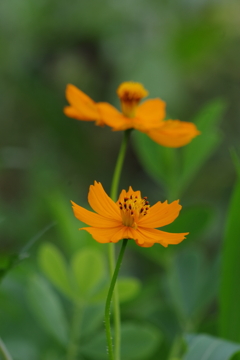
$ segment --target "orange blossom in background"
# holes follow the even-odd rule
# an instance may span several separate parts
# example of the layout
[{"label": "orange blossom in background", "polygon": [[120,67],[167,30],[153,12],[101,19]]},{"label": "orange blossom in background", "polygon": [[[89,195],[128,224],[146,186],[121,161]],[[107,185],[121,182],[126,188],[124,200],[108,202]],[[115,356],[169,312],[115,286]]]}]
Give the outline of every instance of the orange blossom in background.
[{"label": "orange blossom in background", "polygon": [[70,84],[66,87],[66,97],[70,105],[64,108],[64,113],[69,117],[85,121],[95,121],[97,125],[101,126],[106,125],[110,126],[112,130],[119,131],[133,128],[147,134],[153,140],[162,146],[171,147],[180,147],[186,145],[195,137],[200,134],[195,125],[190,122],[184,122],[177,120],[164,120],[166,114],[165,109],[166,103],[159,98],[147,100],[141,104],[139,104],[142,98],[146,97],[149,94],[142,84],[135,82],[124,82],[117,88],[117,94],[120,99],[122,112],[120,112],[114,107],[108,103],[104,102],[97,103],[76,87]]}]

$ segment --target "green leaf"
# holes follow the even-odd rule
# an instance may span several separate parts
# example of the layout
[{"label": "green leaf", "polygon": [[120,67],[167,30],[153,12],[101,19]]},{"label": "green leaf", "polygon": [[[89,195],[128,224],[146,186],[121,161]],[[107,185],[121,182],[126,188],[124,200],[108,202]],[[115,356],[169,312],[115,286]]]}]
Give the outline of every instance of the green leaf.
[{"label": "green leaf", "polygon": [[105,264],[102,253],[96,249],[90,248],[84,248],[75,254],[71,262],[71,266],[75,279],[78,289],[79,296],[83,298],[87,297],[91,297],[94,292],[102,281],[104,277],[105,273]]},{"label": "green leaf", "polygon": [[[167,232],[179,233],[184,232],[189,232],[189,234],[184,241],[180,245],[181,249],[189,246],[195,239],[200,237],[207,229],[214,217],[214,209],[208,206],[200,205],[202,206],[197,206],[183,207],[177,219],[172,223],[160,229]],[[173,246],[170,245],[164,252],[162,247],[158,245],[155,245],[149,249],[138,247],[135,249],[144,256],[149,258],[164,267],[168,264],[168,259],[172,257],[174,253],[179,251],[179,247]]]},{"label": "green leaf", "polygon": [[56,222],[52,222],[46,226],[30,239],[24,246],[21,250],[19,256],[20,260],[23,257],[27,256],[28,251],[30,250],[35,243],[53,227],[56,225]]},{"label": "green leaf", "polygon": [[[164,335],[164,340],[168,342],[168,343],[172,343],[174,338],[178,336],[178,335],[182,333],[182,324],[180,324],[177,317],[173,307],[169,300],[164,302],[166,303],[160,303],[158,300],[158,304],[155,304],[155,309],[148,315],[148,319],[151,321],[163,331]],[[152,300],[151,302],[151,307],[152,305]]]},{"label": "green leaf", "polygon": [[52,244],[46,243],[40,248],[38,256],[39,262],[41,268],[44,273],[54,285],[68,297],[72,298],[73,296],[69,274],[66,262],[58,248]]},{"label": "green leaf", "polygon": [[[18,360],[29,359],[34,360],[38,359],[39,351],[37,344],[30,342],[28,338],[24,338],[18,335],[17,337],[12,334],[12,337],[9,337],[5,343],[9,352],[11,355],[11,359]],[[3,359],[0,355],[0,359],[3,360]]]},{"label": "green leaf", "polygon": [[[137,278],[131,277],[122,277],[118,278],[118,285],[119,301],[121,302],[125,302],[130,300],[136,296],[139,292],[141,287],[141,283],[140,282]],[[99,292],[97,292],[95,296],[90,300],[93,302],[104,302],[106,299],[109,288],[109,283],[107,283],[101,288]]]},{"label": "green leaf", "polygon": [[216,129],[216,126],[220,120],[225,109],[227,104],[221,100],[217,99],[209,103],[204,107],[193,121],[201,133],[201,134],[194,139],[191,143],[181,149],[182,151],[182,161],[183,161],[181,174],[180,179],[180,187],[182,191],[185,188],[197,173],[206,161],[209,158],[219,145],[221,140],[221,137],[219,133]]},{"label": "green leaf", "polygon": [[15,266],[19,264],[22,261],[29,257],[28,251],[30,250],[30,249],[36,242],[38,240],[50,229],[55,225],[55,223],[51,223],[44,228],[40,231],[27,242],[24,246],[18,253],[8,254],[0,254],[0,281],[6,274],[9,271]]},{"label": "green leaf", "polygon": [[164,184],[170,195],[179,196],[184,190],[207,160],[220,144],[221,137],[216,127],[227,105],[221,100],[214,100],[205,106],[196,117],[193,121],[202,134],[193,139],[191,143],[179,149],[174,149],[161,146],[151,140],[147,135],[137,132],[134,135],[134,144],[139,160],[144,168],[153,179]]},{"label": "green leaf", "polygon": [[102,329],[104,325],[103,323],[104,319],[104,310],[105,304],[103,303],[101,304],[91,304],[85,307],[84,309],[83,316],[81,324],[81,333],[83,338],[92,334],[102,325]]},{"label": "green leaf", "polygon": [[140,132],[135,132],[133,137],[134,141],[134,144],[138,158],[144,168],[153,179],[158,183],[161,181],[166,185],[169,181],[172,171],[172,160],[176,149],[173,149],[161,146],[155,142],[150,139],[147,135]]},{"label": "green leaf", "polygon": [[218,338],[207,335],[187,335],[186,340],[188,344],[188,348],[187,352],[182,360],[228,360],[232,358],[232,356],[240,351],[240,344],[238,344],[231,342]]},{"label": "green leaf", "polygon": [[240,159],[235,149],[234,148],[230,148],[230,153],[232,160],[233,163],[238,176],[239,179],[240,177]]},{"label": "green leaf", "polygon": [[[193,330],[206,307],[213,299],[216,294],[218,282],[217,280],[218,276],[216,263],[211,269],[207,264],[202,253],[198,250],[184,250],[184,251],[176,255],[167,275],[168,286],[170,291],[172,302],[178,314],[181,321],[184,324],[185,330]],[[211,277],[209,277],[209,273],[211,273]]]},{"label": "green leaf", "polygon": [[46,200],[53,217],[56,221],[58,225],[56,229],[59,231],[59,236],[61,243],[64,247],[69,253],[73,253],[81,247],[86,245],[87,241],[87,233],[78,231],[79,227],[79,221],[74,217],[69,199],[66,199],[63,195],[59,190],[55,189],[56,190],[51,192],[47,194]]},{"label": "green leaf", "polygon": [[164,231],[176,233],[185,232],[189,232],[189,234],[184,242],[185,244],[189,241],[198,237],[205,231],[212,220],[214,215],[213,209],[208,206],[203,205],[199,206],[195,206],[185,207],[181,210],[180,214],[176,220],[172,223],[164,227]]},{"label": "green leaf", "polygon": [[240,181],[239,179],[233,192],[227,215],[226,231],[225,233],[222,252],[222,271],[220,293],[220,316],[219,320],[220,326],[220,334],[221,336],[231,340],[240,342],[240,334],[239,330],[240,318],[240,288],[239,284],[240,264],[239,258],[240,250],[240,222],[239,215],[240,193]]},{"label": "green leaf", "polygon": [[[122,325],[121,357],[125,360],[145,360],[151,356],[157,349],[160,345],[162,337],[161,334],[157,328],[151,325],[144,323],[137,324],[135,323],[126,323]],[[105,333],[101,331],[101,333],[92,338],[89,342],[82,345],[81,350],[82,354],[93,359],[105,360],[108,358],[106,348],[106,342]]]},{"label": "green leaf", "polygon": [[221,32],[223,31],[220,22],[217,26],[214,22],[210,20],[210,17],[204,16],[204,21],[202,17],[200,17],[193,21],[182,22],[180,29],[176,33],[174,37],[175,56],[177,57],[179,64],[183,65],[188,72],[195,71],[199,71],[199,69],[204,68],[204,64],[209,62],[209,59],[216,56],[217,51],[222,44]]},{"label": "green leaf", "polygon": [[118,285],[119,297],[120,302],[125,302],[130,300],[137,296],[141,288],[141,283],[137,278],[131,277],[124,277],[126,278],[120,277],[118,281]]},{"label": "green leaf", "polygon": [[27,295],[30,306],[34,314],[38,320],[40,324],[45,330],[48,333],[61,343],[66,345],[68,341],[68,325],[62,305],[59,299],[45,280],[39,276],[35,275],[30,278],[28,285]]},{"label": "green leaf", "polygon": [[6,274],[14,265],[17,262],[18,258],[18,254],[0,254],[0,281]]}]

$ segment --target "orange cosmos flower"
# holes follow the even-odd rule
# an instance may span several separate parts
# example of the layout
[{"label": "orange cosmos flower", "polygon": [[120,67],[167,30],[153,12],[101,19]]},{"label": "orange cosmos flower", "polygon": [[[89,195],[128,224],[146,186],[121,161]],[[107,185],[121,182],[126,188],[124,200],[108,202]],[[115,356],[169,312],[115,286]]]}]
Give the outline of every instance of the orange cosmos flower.
[{"label": "orange cosmos flower", "polygon": [[138,103],[149,94],[142,84],[134,82],[124,82],[117,88],[117,93],[121,103],[122,112],[120,112],[114,107],[108,103],[102,102],[96,103],[81,91],[72,85],[68,85],[66,91],[66,96],[71,106],[64,107],[64,113],[68,116],[79,120],[92,121],[96,121],[96,125],[108,125],[115,131],[119,131],[133,128],[147,134],[155,141],[161,145],[169,147],[179,147],[187,144],[195,137],[200,134],[196,127],[193,123],[183,122],[176,120],[164,120],[166,113],[165,111],[166,103],[159,98],[147,100],[141,104]]},{"label": "orange cosmos flower", "polygon": [[136,244],[142,247],[152,247],[154,243],[158,243],[165,247],[171,244],[177,244],[184,240],[187,233],[170,233],[155,229],[172,223],[177,217],[182,207],[177,200],[169,204],[166,200],[164,203],[158,202],[151,207],[146,197],[142,198],[140,191],[134,191],[130,186],[128,191],[123,189],[116,204],[106,193],[101,184],[95,181],[90,187],[88,198],[89,204],[95,212],[91,212],[80,206],[72,202],[74,214],[76,218],[91,226],[82,228],[79,230],[85,230],[90,233],[95,240],[101,243],[116,243],[123,239],[131,239],[135,240]]}]

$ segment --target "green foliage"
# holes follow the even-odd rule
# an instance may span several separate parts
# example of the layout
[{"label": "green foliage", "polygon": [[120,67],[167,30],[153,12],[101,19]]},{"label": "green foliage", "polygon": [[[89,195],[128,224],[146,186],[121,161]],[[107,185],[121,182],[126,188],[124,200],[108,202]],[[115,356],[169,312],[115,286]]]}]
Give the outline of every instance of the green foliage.
[{"label": "green foliage", "polygon": [[[71,254],[77,251],[82,247],[86,246],[89,240],[89,234],[86,232],[79,232],[79,222],[73,215],[70,200],[59,191],[56,190],[46,194],[45,199],[46,205],[49,209],[50,214],[52,215],[58,225],[57,228],[58,233],[59,241],[67,252]],[[94,246],[94,242],[92,245]]]},{"label": "green foliage", "polygon": [[8,271],[13,267],[16,262],[18,258],[18,256],[16,254],[12,255],[7,255],[9,254],[3,255],[4,254],[0,255],[0,281]]},{"label": "green foliage", "polygon": [[[199,206],[193,206],[185,207],[181,210],[180,215],[174,222],[161,229],[164,231],[176,233],[189,231],[189,234],[181,245],[181,247],[187,248],[194,243],[196,244],[207,231],[214,219],[214,210],[208,206],[204,205]],[[161,247],[155,245],[147,250],[143,248],[137,248],[138,252],[140,252],[143,256],[148,257],[159,265],[166,267],[168,263],[168,259],[172,256],[172,253],[177,252],[179,249],[175,247],[169,247],[163,252]]]},{"label": "green foliage", "polygon": [[[218,274],[216,264],[208,265],[202,253],[199,250],[185,250],[176,255],[169,269],[167,280],[172,303],[179,317],[181,323],[185,331],[191,331],[196,328],[199,321],[202,317],[207,306],[209,305],[216,295],[218,286]],[[208,277],[210,273],[212,277]]]},{"label": "green foliage", "polygon": [[141,287],[141,283],[139,280],[139,279],[132,277],[124,277],[126,278],[120,277],[118,281],[119,297],[120,302],[125,302],[130,300],[134,298],[139,294]]},{"label": "green foliage", "polygon": [[89,248],[85,248],[75,254],[72,259],[71,264],[71,268],[77,285],[79,297],[88,298],[92,295],[101,282],[105,276],[105,263],[102,254],[98,251],[94,249]]},{"label": "green foliage", "polygon": [[[152,355],[159,347],[161,342],[162,336],[158,329],[145,323],[136,324],[134,323],[123,323],[122,328],[122,345],[121,352],[123,360],[144,360]],[[98,335],[92,338],[88,343],[84,343],[80,351],[86,356],[92,359],[96,359],[103,360],[107,359],[105,333],[99,333]]]},{"label": "green foliage", "polygon": [[171,177],[171,173],[173,165],[174,157],[175,150],[168,148],[159,146],[159,145],[151,140],[148,136],[144,134],[139,132],[134,132],[134,143],[137,155],[140,162],[144,168],[153,179],[158,182],[161,181],[166,185],[170,181]]},{"label": "green foliage", "polygon": [[[96,249],[92,248],[84,248],[75,253],[72,258],[70,266],[68,266],[61,252],[52,244],[46,243],[39,249],[39,264],[44,273],[53,284],[66,296],[71,300],[79,302],[99,303],[105,302],[109,286],[106,274],[105,261],[102,253]],[[136,296],[140,289],[140,281],[134,277],[122,278],[120,277],[118,281],[119,291],[119,297],[121,302],[128,301]]]},{"label": "green foliage", "polygon": [[188,348],[187,352],[182,360],[231,360],[232,356],[240,351],[240,344],[238,344],[231,342],[218,338],[207,335],[203,335],[199,334],[200,335],[190,335],[186,336],[186,340],[188,344]]},{"label": "green foliage", "polygon": [[240,318],[240,289],[239,284],[240,264],[239,258],[240,250],[240,226],[239,215],[240,193],[240,180],[238,179],[234,189],[228,211],[226,225],[226,229],[224,237],[222,252],[222,265],[221,276],[220,299],[220,312],[219,316],[220,332],[221,336],[234,341],[240,342],[240,334],[239,330]]},{"label": "green foliage", "polygon": [[137,156],[145,169],[151,177],[159,183],[163,183],[166,189],[168,195],[172,198],[175,196],[179,197],[196,175],[207,160],[214,152],[220,144],[221,137],[216,127],[220,120],[226,107],[225,103],[221,100],[214,100],[207,104],[199,113],[193,121],[201,133],[201,135],[197,136],[192,142],[181,149],[175,149],[163,147],[154,142],[144,134],[136,132],[134,137]]},{"label": "green foliage", "polygon": [[189,246],[188,240],[192,242],[200,239],[204,232],[206,232],[209,226],[214,219],[214,209],[206,205],[200,205],[198,206],[193,206],[183,207],[178,218],[172,223],[164,227],[164,231],[173,232],[184,232],[188,231],[189,235],[185,241],[184,244]]},{"label": "green foliage", "polygon": [[230,148],[230,154],[232,158],[233,164],[234,162],[235,169],[239,178],[240,178],[240,159],[235,149],[234,148]]},{"label": "green foliage", "polygon": [[98,329],[102,327],[103,329],[103,324],[104,308],[105,304],[102,302],[103,303],[91,304],[87,304],[83,311],[81,325],[82,343],[86,341],[89,337],[95,336],[98,331]]},{"label": "green foliage", "polygon": [[46,281],[40,276],[34,275],[29,280],[27,292],[29,303],[34,314],[37,319],[46,332],[51,336],[57,340],[61,344],[67,345],[68,339],[68,323],[61,303],[58,297],[54,292]]},{"label": "green foliage", "polygon": [[36,235],[29,240],[18,253],[10,254],[1,254],[0,257],[0,281],[6,274],[9,271],[15,266],[19,264],[20,262],[29,257],[29,252],[32,247],[36,242],[38,240],[50,229],[56,224],[52,223],[51,224],[47,226],[36,234]]},{"label": "green foliage", "polygon": [[[29,338],[22,338],[24,337],[17,339],[13,339],[9,341],[5,344],[8,346],[6,347],[11,349],[11,352],[10,357],[11,355],[14,360],[28,359],[37,360],[38,358],[38,349],[36,345],[32,342],[29,341]],[[1,354],[0,356],[0,360],[5,360],[5,358],[1,357]]]},{"label": "green foliage", "polygon": [[[39,252],[39,263],[44,273],[53,284],[66,296],[71,300],[79,302],[91,301],[95,301],[94,297],[106,276],[105,271],[105,262],[101,252],[93,248],[85,248],[80,250],[73,255],[71,262],[71,266],[68,266],[61,252],[53,244],[45,243],[41,248]],[[101,296],[99,301],[102,301]]]},{"label": "green foliage", "polygon": [[201,65],[201,63],[207,61],[221,44],[223,40],[220,28],[210,21],[212,20],[208,18],[203,21],[198,22],[194,19],[189,23],[184,24],[181,31],[176,35],[175,50],[179,60],[188,70]]},{"label": "green foliage", "polygon": [[[166,248],[156,245],[149,249],[137,247],[134,241],[123,263],[122,274],[131,276],[119,279],[119,285],[124,336],[122,342],[124,359],[158,360],[168,358],[174,337],[187,328],[197,332],[201,329],[216,336],[220,335],[239,343],[239,237],[239,184],[235,189],[228,215],[227,230],[223,229],[228,198],[233,182],[233,167],[228,156],[228,144],[235,149],[234,162],[239,171],[239,93],[237,84],[239,69],[239,6],[237,1],[130,1],[116,2],[89,0],[68,2],[52,0],[10,0],[0,2],[1,42],[0,74],[1,104],[0,164],[1,168],[0,195],[0,219],[1,223],[0,248],[0,333],[14,360],[66,360],[67,348],[72,341],[71,333],[75,307],[80,305],[82,319],[76,341],[79,348],[78,358],[94,360],[106,357],[103,315],[109,277],[105,262],[105,246],[94,241],[88,233],[78,231],[80,223],[72,214],[70,198],[85,207],[88,186],[96,179],[108,190],[122,132],[112,132],[107,126],[100,128],[89,122],[81,122],[64,116],[62,110],[67,103],[64,92],[67,83],[73,83],[96,101],[107,101],[119,107],[115,90],[121,82],[127,80],[140,81],[148,89],[150,98],[159,97],[166,101],[169,113],[182,120],[192,120],[203,133],[182,149],[172,149],[159,146],[144,134],[134,131],[133,136],[138,162],[130,150],[124,164],[120,188],[133,187],[159,199],[152,182],[165,187],[164,199],[173,200],[179,198],[183,208],[177,220],[162,230],[172,232],[191,232],[182,244]],[[191,340],[186,357],[190,360],[207,360],[226,360],[236,352],[230,343],[205,335]],[[221,97],[231,104],[223,122],[224,142],[218,128],[226,103]],[[50,232],[40,232],[23,248],[25,244],[44,224],[56,224]],[[37,259],[45,278],[37,275]],[[37,237],[44,241],[38,253]],[[218,268],[218,258],[222,258],[222,272]],[[220,278],[221,282],[219,298],[216,289]],[[219,242],[224,232],[224,243],[222,249]],[[195,108],[199,113],[192,119]],[[173,357],[180,360],[179,353]]]},{"label": "green foliage", "polygon": [[[128,277],[122,278],[124,277],[119,277],[117,281],[118,290],[119,294],[119,301],[122,302],[128,301],[135,297],[139,292],[141,287],[141,283],[140,282],[137,278],[132,277]],[[104,302],[106,299],[109,287],[109,283],[107,282],[95,296],[93,296],[92,301],[95,302]]]},{"label": "green foliage", "polygon": [[49,243],[45,243],[40,249],[39,254],[39,263],[42,269],[45,274],[51,281],[54,285],[66,295],[72,297],[73,295],[71,285],[71,280],[67,266],[66,262],[62,254],[57,248],[57,247]]},{"label": "green foliage", "polygon": [[193,121],[201,133],[201,134],[194,139],[191,143],[186,146],[182,148],[182,169],[180,179],[180,184],[179,186],[181,190],[185,189],[186,187],[193,179],[207,160],[214,152],[220,144],[221,140],[221,136],[218,131],[216,127],[221,119],[224,112],[226,108],[225,102],[221,99],[217,99],[210,102],[203,107],[199,113]]}]

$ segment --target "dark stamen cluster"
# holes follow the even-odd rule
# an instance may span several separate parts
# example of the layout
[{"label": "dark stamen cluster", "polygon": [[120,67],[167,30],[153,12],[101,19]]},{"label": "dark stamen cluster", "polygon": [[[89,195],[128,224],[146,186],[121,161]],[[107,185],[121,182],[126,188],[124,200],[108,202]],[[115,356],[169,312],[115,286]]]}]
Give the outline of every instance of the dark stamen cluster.
[{"label": "dark stamen cluster", "polygon": [[147,201],[147,197],[143,197],[143,199],[145,203],[143,207],[140,212],[144,212],[143,215],[147,215],[147,210],[149,209],[150,205],[149,206],[149,201]]},{"label": "dark stamen cluster", "polygon": [[124,94],[122,94],[120,98],[121,98],[122,101],[130,102],[134,101],[138,102],[142,99],[142,95],[141,97],[138,93],[135,93],[131,91],[125,91]]},{"label": "dark stamen cluster", "polygon": [[[127,197],[124,198],[124,202],[123,205],[121,201],[119,201],[119,204],[120,210],[126,209],[124,210],[129,211],[127,210],[132,210],[132,206],[131,204],[127,204],[127,201],[130,199]],[[131,211],[131,215],[133,212]],[[131,195],[130,198],[131,200]]]},{"label": "dark stamen cluster", "polygon": [[139,206],[143,205],[142,206],[140,209],[140,211],[136,203],[139,201],[137,196],[136,195],[133,199],[133,195],[130,195],[130,197],[126,197],[124,198],[124,202],[119,201],[119,206],[120,210],[126,210],[126,211],[130,210],[130,214],[133,215],[134,215],[134,210],[137,211],[139,211],[139,214],[146,215],[149,208],[150,207],[149,202],[148,200],[147,202],[147,197],[145,197],[142,199],[140,199],[140,203]]}]

